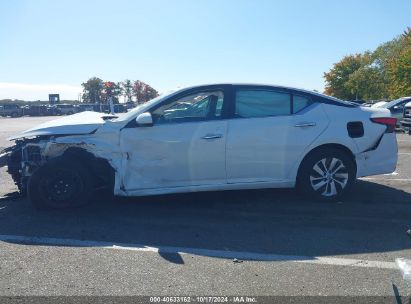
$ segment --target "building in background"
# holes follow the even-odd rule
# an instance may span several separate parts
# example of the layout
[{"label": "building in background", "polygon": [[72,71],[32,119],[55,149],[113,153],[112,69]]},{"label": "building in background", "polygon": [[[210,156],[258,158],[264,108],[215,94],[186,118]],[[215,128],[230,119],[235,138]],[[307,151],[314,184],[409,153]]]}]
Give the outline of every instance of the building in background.
[{"label": "building in background", "polygon": [[59,94],[49,94],[49,103],[52,105],[60,103],[60,98]]}]

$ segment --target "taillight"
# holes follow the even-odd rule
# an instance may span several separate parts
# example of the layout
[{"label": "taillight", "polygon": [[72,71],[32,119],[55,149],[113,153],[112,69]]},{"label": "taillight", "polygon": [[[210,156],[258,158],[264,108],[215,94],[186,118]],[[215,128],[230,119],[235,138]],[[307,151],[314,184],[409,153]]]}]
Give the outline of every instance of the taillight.
[{"label": "taillight", "polygon": [[384,118],[382,117],[380,118],[371,118],[371,121],[375,123],[382,124],[387,126],[386,133],[391,133],[395,131],[397,120],[396,118],[388,117]]}]

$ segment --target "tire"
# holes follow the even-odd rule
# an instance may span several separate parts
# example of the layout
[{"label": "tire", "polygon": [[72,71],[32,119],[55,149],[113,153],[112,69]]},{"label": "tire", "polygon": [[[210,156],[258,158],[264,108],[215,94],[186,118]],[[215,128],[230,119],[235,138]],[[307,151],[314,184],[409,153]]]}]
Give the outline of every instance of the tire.
[{"label": "tire", "polygon": [[51,160],[41,167],[34,171],[28,182],[27,190],[29,199],[36,209],[62,209],[81,206],[88,203],[92,188],[91,178],[86,168],[79,163],[66,157],[59,157]]},{"label": "tire", "polygon": [[355,180],[356,171],[354,162],[346,152],[336,149],[327,148],[322,150],[315,151],[309,154],[303,161],[299,170],[297,181],[297,189],[304,195],[309,195],[311,198],[318,199],[325,201],[335,201],[341,199],[349,190]]},{"label": "tire", "polygon": [[69,113],[68,111],[66,115],[71,115],[75,113],[73,111],[69,111]]},{"label": "tire", "polygon": [[12,118],[15,118],[19,116],[20,115],[16,112],[12,112],[11,115]]}]

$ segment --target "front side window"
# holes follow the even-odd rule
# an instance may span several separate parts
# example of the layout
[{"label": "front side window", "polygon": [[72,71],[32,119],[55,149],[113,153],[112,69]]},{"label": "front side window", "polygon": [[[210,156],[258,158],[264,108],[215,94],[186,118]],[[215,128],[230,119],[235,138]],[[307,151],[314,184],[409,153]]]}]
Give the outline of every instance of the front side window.
[{"label": "front side window", "polygon": [[152,112],[153,119],[156,124],[174,123],[198,121],[212,120],[221,118],[222,107],[223,105],[224,95],[222,91],[216,90],[218,91],[210,91],[194,93],[180,98],[176,100],[161,106]]},{"label": "front side window", "polygon": [[235,102],[235,117],[245,118],[274,116],[291,115],[291,94],[272,91],[260,90],[240,89],[236,91]]}]

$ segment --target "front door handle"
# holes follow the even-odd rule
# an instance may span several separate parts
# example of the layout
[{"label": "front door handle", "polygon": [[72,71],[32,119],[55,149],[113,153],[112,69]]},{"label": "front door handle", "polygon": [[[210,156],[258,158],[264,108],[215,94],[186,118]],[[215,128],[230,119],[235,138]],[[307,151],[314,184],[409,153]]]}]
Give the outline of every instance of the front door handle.
[{"label": "front door handle", "polygon": [[221,135],[223,134],[208,134],[200,138],[208,140],[211,139],[215,139],[224,137]]},{"label": "front door handle", "polygon": [[314,122],[309,122],[305,123],[300,123],[295,125],[295,127],[309,127],[316,126],[316,123]]}]

